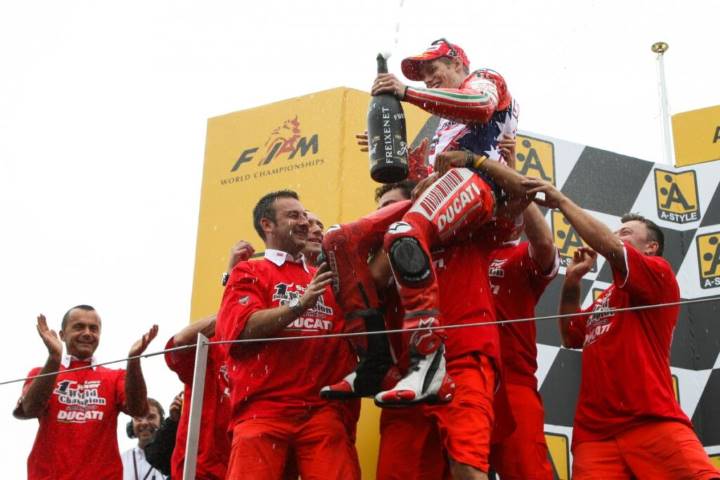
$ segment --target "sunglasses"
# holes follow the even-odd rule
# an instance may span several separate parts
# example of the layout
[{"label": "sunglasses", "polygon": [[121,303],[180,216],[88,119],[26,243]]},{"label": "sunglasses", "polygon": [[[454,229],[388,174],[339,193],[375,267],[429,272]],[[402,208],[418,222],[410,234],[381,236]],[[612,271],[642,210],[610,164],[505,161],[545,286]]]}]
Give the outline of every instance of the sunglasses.
[{"label": "sunglasses", "polygon": [[453,57],[457,57],[458,56],[457,52],[453,46],[453,45],[448,42],[445,38],[441,38],[437,40],[436,40],[431,43],[431,45],[440,45],[444,44],[448,47],[449,51],[448,50],[447,56]]}]

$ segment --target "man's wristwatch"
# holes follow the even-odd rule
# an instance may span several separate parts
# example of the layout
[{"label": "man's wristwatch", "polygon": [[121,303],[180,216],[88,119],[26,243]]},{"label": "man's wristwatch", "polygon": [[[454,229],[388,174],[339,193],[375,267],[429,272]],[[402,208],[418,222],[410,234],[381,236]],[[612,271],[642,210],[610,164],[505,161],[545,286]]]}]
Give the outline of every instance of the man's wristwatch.
[{"label": "man's wristwatch", "polygon": [[299,297],[295,297],[290,300],[287,304],[288,308],[298,317],[302,316],[305,312],[305,308],[301,305]]}]

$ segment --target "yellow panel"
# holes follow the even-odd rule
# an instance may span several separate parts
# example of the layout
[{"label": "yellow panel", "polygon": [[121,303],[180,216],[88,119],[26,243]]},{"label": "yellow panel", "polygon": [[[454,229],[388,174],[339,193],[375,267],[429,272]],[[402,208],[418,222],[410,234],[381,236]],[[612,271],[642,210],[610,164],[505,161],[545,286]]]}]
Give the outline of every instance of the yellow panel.
[{"label": "yellow panel", "polygon": [[517,155],[516,170],[523,175],[542,179],[555,184],[555,172],[554,149],[553,143],[524,135],[517,135],[516,157]]},{"label": "yellow panel", "polygon": [[673,389],[675,397],[675,399],[678,403],[680,402],[679,391],[679,381],[677,376],[675,375],[671,375],[673,385]]},{"label": "yellow panel", "polygon": [[[191,313],[193,320],[217,311],[222,293],[220,278],[227,265],[229,249],[239,238],[252,242],[258,252],[263,250],[263,244],[252,227],[252,209],[259,198],[270,191],[288,188],[297,191],[304,206],[318,215],[326,225],[353,220],[375,209],[374,189],[379,185],[370,179],[368,154],[357,149],[354,134],[365,130],[369,94],[343,87],[213,118],[208,121],[208,127],[200,209]],[[380,411],[371,400],[364,400],[359,423],[357,444],[364,478],[373,480],[378,456]],[[408,139],[412,141],[428,119],[428,114],[410,105],[405,105]]]},{"label": "yellow panel", "polygon": [[710,458],[711,464],[717,468],[720,469],[720,454],[715,454],[717,455],[711,455]]},{"label": "yellow panel", "polygon": [[674,172],[656,169],[655,174],[656,205],[659,218],[680,224],[685,223],[699,221],[700,215],[696,174],[694,170],[682,172]]},{"label": "yellow panel", "polygon": [[715,106],[677,114],[672,117],[672,123],[676,166],[683,166],[716,160],[720,159],[720,106]]},{"label": "yellow panel", "polygon": [[720,232],[715,232],[696,236],[698,258],[701,288],[712,288],[720,286]]},{"label": "yellow panel", "polygon": [[[587,247],[587,245],[581,238],[562,213],[558,211],[554,210],[551,215],[551,220],[554,242],[555,246],[558,248],[561,265],[566,267],[571,263],[574,253],[581,247]],[[590,271],[594,272],[597,271],[597,266],[595,263]]]},{"label": "yellow panel", "polygon": [[570,480],[570,469],[569,452],[568,437],[565,435],[545,432],[545,437],[553,466],[559,480]]}]

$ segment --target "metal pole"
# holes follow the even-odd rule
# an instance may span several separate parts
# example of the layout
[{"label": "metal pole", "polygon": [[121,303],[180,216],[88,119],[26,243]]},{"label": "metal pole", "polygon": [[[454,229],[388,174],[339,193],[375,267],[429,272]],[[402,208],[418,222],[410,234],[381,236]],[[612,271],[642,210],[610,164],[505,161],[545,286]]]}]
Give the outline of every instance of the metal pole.
[{"label": "metal pole", "polygon": [[198,332],[196,347],[196,352],[194,373],[191,394],[191,400],[185,458],[183,480],[195,480],[199,434],[201,423],[201,414],[204,395],[208,348],[208,338]]},{"label": "metal pole", "polygon": [[660,112],[663,135],[663,141],[664,163],[671,166],[674,165],[673,142],[671,131],[671,124],[668,104],[666,83],[665,79],[664,62],[664,53],[668,50],[669,46],[666,42],[656,42],[651,46],[651,50],[657,54],[658,84],[660,107]]}]

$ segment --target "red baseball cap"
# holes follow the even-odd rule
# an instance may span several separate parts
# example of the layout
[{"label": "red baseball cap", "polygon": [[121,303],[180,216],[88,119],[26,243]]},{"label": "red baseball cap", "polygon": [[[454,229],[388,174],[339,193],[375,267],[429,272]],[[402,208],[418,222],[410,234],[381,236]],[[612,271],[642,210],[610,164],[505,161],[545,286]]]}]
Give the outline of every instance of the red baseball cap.
[{"label": "red baseball cap", "polygon": [[406,58],[401,63],[401,69],[406,78],[416,81],[421,81],[420,70],[421,63],[437,59],[443,57],[459,57],[465,67],[469,67],[469,61],[464,51],[459,46],[449,43],[446,39],[442,38],[435,41],[421,54]]}]

